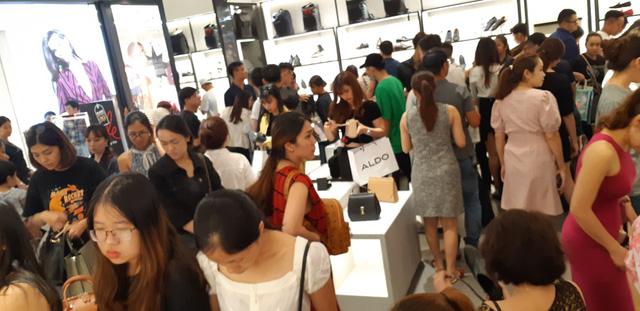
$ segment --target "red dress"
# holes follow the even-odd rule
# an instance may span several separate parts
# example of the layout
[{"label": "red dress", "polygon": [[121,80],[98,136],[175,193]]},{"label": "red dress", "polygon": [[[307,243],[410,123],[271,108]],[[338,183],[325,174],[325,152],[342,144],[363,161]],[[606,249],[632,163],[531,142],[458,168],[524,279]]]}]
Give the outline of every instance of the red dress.
[{"label": "red dress", "polygon": [[[617,269],[613,263],[608,251],[585,233],[575,220],[571,214],[565,220],[562,232],[562,243],[571,267],[571,279],[582,289],[588,311],[634,311],[634,306],[625,271]],[[620,199],[631,192],[631,188],[636,175],[635,167],[629,152],[625,152],[610,136],[598,133],[591,140],[587,148],[596,141],[603,140],[607,141],[616,149],[620,164],[620,171],[617,175],[604,178],[592,207],[593,212],[611,236],[617,239],[622,223],[620,203]],[[578,175],[582,165],[582,155],[578,162],[576,175]]]},{"label": "red dress", "polygon": [[[327,225],[326,212],[322,201],[314,187],[311,179],[306,175],[299,172],[294,175],[289,186],[293,185],[296,182],[300,182],[306,185],[308,189],[308,196],[312,206],[311,211],[305,215],[305,219],[325,238],[328,236]],[[273,226],[280,227],[283,225],[283,221],[286,204],[286,201],[283,194],[286,180],[289,173],[294,170],[299,170],[296,168],[291,166],[287,166],[276,172],[275,179],[273,199],[273,215],[269,217],[269,220]]]}]

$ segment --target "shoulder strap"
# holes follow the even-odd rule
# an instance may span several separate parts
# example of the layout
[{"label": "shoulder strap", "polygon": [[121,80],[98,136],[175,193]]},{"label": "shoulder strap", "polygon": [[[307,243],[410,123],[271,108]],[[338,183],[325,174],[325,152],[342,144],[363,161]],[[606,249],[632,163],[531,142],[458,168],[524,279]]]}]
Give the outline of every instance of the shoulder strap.
[{"label": "shoulder strap", "polygon": [[304,290],[305,275],[306,269],[307,257],[309,250],[311,241],[307,241],[307,243],[305,247],[304,255],[303,256],[303,260],[301,272],[301,277],[299,293],[299,298],[298,311],[302,311],[303,296]]},{"label": "shoulder strap", "polygon": [[598,92],[599,94],[601,86],[598,83],[596,77],[596,73],[595,71],[588,60],[585,56],[584,54],[580,54],[580,55],[584,60],[587,65],[587,70],[593,81],[594,86]]},{"label": "shoulder strap", "polygon": [[494,304],[497,310],[498,311],[502,311],[497,301],[493,300],[491,300]]},{"label": "shoulder strap", "polygon": [[205,168],[206,176],[208,187],[208,193],[211,193],[212,191],[211,181],[210,179],[208,167],[205,159],[203,154],[197,153],[199,158],[201,159]]},{"label": "shoulder strap", "polygon": [[284,184],[283,195],[285,200],[285,202],[288,198],[289,191],[293,177],[297,174],[301,172],[296,169],[293,170],[288,173],[288,174]]}]

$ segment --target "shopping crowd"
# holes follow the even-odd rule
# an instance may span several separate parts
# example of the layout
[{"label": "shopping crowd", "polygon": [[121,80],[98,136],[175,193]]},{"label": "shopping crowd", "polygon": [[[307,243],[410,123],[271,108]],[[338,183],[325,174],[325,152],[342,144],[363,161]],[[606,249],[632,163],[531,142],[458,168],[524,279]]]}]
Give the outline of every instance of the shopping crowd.
[{"label": "shopping crowd", "polygon": [[[203,99],[197,89],[186,87],[179,92],[180,114],[174,114],[169,103],[162,101],[154,111],[127,113],[123,124],[130,150],[117,156],[111,149],[108,132],[101,124],[64,130],[48,121],[32,126],[24,135],[26,153],[10,142],[12,120],[0,116],[0,267],[0,310],[63,310],[59,288],[66,279],[64,271],[55,270],[54,240],[69,240],[60,257],[87,245],[96,249],[92,291],[98,310],[339,310],[330,259],[332,235],[325,206],[305,168],[305,161],[314,160],[317,145],[322,163],[328,163],[342,180],[353,180],[346,152],[387,136],[399,168],[392,176],[401,191],[411,184],[413,208],[422,219],[437,293],[412,294],[394,304],[393,310],[635,310],[629,279],[638,283],[636,230],[640,199],[640,152],[640,102],[640,92],[634,90],[640,81],[640,23],[627,28],[625,15],[615,10],[606,14],[602,31],[588,34],[580,55],[578,15],[569,8],[558,13],[558,30],[548,37],[541,33],[529,34],[527,25],[518,24],[510,31],[518,45],[511,50],[505,37],[480,38],[470,70],[454,62],[452,45],[433,34],[419,33],[413,38],[414,56],[402,62],[393,59],[393,45],[382,41],[379,54],[369,54],[360,69],[350,66],[328,83],[318,74],[307,81],[313,95],[300,95],[294,67],[287,63],[252,69],[250,77],[242,62],[231,63],[226,70],[232,83],[224,96],[226,108],[219,113],[210,81],[202,81]],[[488,299],[479,306],[452,286],[465,273],[456,264],[462,234],[465,247],[478,251],[501,299]],[[249,164],[257,151],[267,155],[258,175]],[[65,105],[68,117],[78,113],[78,102],[68,101]],[[592,93],[593,100],[576,104],[577,94]],[[335,154],[325,154],[324,146],[337,143]],[[458,233],[458,218],[464,213],[464,234]],[[496,216],[490,198],[499,203]],[[562,279],[569,267],[572,280]]]}]

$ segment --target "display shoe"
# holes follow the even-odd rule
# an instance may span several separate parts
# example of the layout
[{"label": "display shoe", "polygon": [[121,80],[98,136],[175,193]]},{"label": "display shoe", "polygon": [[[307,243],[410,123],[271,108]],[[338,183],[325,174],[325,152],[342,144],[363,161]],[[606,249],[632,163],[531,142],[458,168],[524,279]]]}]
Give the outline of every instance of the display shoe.
[{"label": "display shoe", "polygon": [[378,49],[379,51],[380,45],[382,42],[381,38],[379,38],[376,45],[376,49]]},{"label": "display shoe", "polygon": [[484,31],[489,31],[494,24],[497,20],[495,16],[491,18],[487,23],[484,29]]},{"label": "display shoe", "polygon": [[409,45],[406,45],[402,43],[394,45],[394,51],[401,51],[409,49],[413,46]]},{"label": "display shoe", "polygon": [[459,34],[459,30],[457,28],[454,30],[453,41],[454,42],[458,42],[460,39]]},{"label": "display shoe", "polygon": [[191,72],[185,72],[181,74],[183,77],[189,76],[193,76],[193,73]]},{"label": "display shoe", "polygon": [[630,9],[625,11],[623,10],[620,11],[626,16],[630,16],[634,15],[634,13],[633,9]]},{"label": "display shoe", "polygon": [[397,43],[409,41],[412,41],[413,39],[405,37],[407,36],[402,36],[402,37],[396,39],[396,41]]},{"label": "display shoe", "polygon": [[491,29],[491,31],[495,31],[497,29],[506,22],[507,19],[506,19],[504,15],[500,20],[496,21]]},{"label": "display shoe", "polygon": [[320,57],[324,55],[324,50],[322,46],[320,45],[318,45],[318,50],[312,54],[312,58],[315,58]]},{"label": "display shoe", "polygon": [[467,66],[466,65],[465,59],[463,55],[460,55],[459,58],[459,64],[463,69]]},{"label": "display shoe", "polygon": [[631,2],[629,1],[623,3],[619,3],[613,6],[610,6],[611,9],[623,8],[626,7],[631,6]]},{"label": "display shoe", "polygon": [[356,48],[357,49],[364,49],[369,48],[369,47],[368,43],[362,43],[361,45]]},{"label": "display shoe", "polygon": [[289,64],[293,64],[294,60],[294,56],[292,55],[290,55],[290,58],[288,62]]},{"label": "display shoe", "polygon": [[294,58],[292,65],[295,67],[297,66],[301,66],[300,59],[298,55],[297,54]]},{"label": "display shoe", "polygon": [[304,80],[301,80],[301,87],[304,89],[308,88],[307,87],[307,85]]},{"label": "display shoe", "polygon": [[452,42],[452,34],[451,30],[448,30],[446,34],[445,41],[446,42],[450,42],[448,43]]}]

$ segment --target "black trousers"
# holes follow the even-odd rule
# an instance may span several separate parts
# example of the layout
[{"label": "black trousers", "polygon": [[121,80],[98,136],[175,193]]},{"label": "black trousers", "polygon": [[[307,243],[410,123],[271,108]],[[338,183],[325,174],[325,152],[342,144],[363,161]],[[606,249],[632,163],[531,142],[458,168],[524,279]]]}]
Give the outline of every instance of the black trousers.
[{"label": "black trousers", "polygon": [[399,187],[399,180],[402,176],[406,176],[409,182],[411,181],[411,162],[410,155],[401,151],[400,153],[395,153],[396,160],[399,168],[400,169],[392,174],[397,186]]}]

